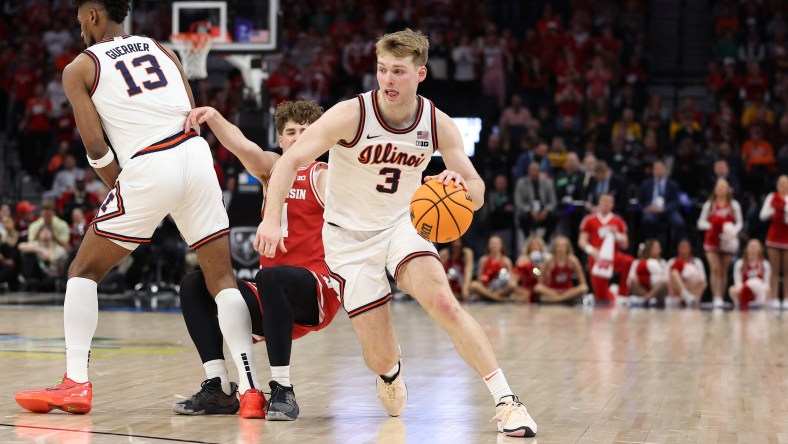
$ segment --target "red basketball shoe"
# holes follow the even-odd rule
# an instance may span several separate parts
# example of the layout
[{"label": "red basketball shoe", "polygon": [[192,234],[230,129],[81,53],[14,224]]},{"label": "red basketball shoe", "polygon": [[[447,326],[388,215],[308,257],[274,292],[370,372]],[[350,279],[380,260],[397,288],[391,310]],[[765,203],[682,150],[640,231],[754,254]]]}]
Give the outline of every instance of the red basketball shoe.
[{"label": "red basketball shoe", "polygon": [[16,394],[15,399],[20,406],[34,413],[46,413],[54,409],[59,409],[69,413],[82,414],[88,413],[91,409],[92,397],[92,386],[90,382],[81,383],[77,383],[71,380],[64,374],[63,378],[53,386],[42,389],[22,391]]},{"label": "red basketball shoe", "polygon": [[261,419],[265,418],[267,407],[267,402],[264,395],[260,390],[252,388],[248,390],[240,396],[240,406],[239,413],[242,418],[257,418]]}]

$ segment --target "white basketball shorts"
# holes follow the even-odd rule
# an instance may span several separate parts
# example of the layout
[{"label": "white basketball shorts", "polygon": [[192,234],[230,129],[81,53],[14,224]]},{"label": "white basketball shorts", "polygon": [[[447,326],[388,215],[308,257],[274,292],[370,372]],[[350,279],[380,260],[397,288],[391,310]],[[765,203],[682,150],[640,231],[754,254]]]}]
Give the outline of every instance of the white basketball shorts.
[{"label": "white basketball shorts", "polygon": [[418,234],[409,219],[405,218],[396,225],[384,230],[363,232],[348,230],[329,223],[324,224],[323,235],[326,262],[329,268],[331,276],[340,283],[340,295],[344,308],[351,318],[367,311],[383,305],[392,299],[391,291],[386,270],[397,280],[401,267],[413,258],[424,256],[433,256],[438,260],[438,255],[435,246]]},{"label": "white basketball shorts", "polygon": [[110,240],[127,249],[134,250],[138,245],[149,242],[155,230],[164,217],[170,215],[177,226],[182,237],[192,249],[196,249],[208,242],[229,233],[229,221],[223,202],[223,195],[214,169],[212,156],[207,142],[193,132],[170,137],[138,152],[124,165],[114,187],[108,194],[92,224],[95,233]]}]

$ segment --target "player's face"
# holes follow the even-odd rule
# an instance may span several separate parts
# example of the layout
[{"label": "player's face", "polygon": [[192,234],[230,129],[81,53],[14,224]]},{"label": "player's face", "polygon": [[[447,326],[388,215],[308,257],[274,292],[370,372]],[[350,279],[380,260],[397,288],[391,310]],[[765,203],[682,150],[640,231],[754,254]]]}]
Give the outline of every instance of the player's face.
[{"label": "player's face", "polygon": [[380,89],[387,103],[397,104],[409,101],[415,97],[418,84],[425,79],[427,70],[425,66],[415,67],[411,56],[404,58],[398,58],[391,54],[380,54],[377,59],[377,78]]},{"label": "player's face", "polygon": [[308,124],[300,124],[292,121],[288,121],[283,129],[282,133],[279,137],[279,144],[283,151],[283,152],[290,148],[298,139],[308,126]]},{"label": "player's face", "polygon": [[91,3],[87,3],[78,8],[77,17],[81,30],[81,36],[84,42],[88,47],[94,44],[96,40],[90,33],[90,29],[96,18],[97,12]]},{"label": "player's face", "polygon": [[605,195],[599,198],[599,210],[604,216],[612,211],[614,203],[613,197],[609,195]]}]

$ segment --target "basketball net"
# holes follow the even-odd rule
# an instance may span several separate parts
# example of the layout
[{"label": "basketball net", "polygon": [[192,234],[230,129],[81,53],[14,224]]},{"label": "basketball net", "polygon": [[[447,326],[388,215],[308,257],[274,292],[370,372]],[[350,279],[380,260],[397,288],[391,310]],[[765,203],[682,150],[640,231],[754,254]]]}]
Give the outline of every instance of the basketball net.
[{"label": "basketball net", "polygon": [[190,79],[203,79],[207,77],[207,56],[210,51],[213,38],[210,34],[200,33],[179,33],[170,36],[170,41],[173,49],[177,51],[186,76]]}]

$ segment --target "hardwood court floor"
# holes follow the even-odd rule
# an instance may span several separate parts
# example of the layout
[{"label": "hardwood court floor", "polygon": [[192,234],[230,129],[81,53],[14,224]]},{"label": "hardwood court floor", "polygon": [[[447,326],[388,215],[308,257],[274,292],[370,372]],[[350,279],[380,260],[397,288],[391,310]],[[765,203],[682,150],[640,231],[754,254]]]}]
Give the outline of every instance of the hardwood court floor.
[{"label": "hardwood court floor", "polygon": [[[65,371],[61,309],[0,309],[0,365],[4,382],[0,391],[0,443],[117,443],[122,442],[281,443],[534,443],[788,443],[788,328],[785,316],[775,312],[713,312],[476,305],[467,307],[488,333],[511,385],[527,404],[539,426],[538,439],[502,438],[494,430],[492,401],[482,381],[461,361],[448,338],[415,303],[394,303],[393,310],[404,357],[404,373],[409,389],[409,404],[401,419],[388,419],[375,397],[374,379],[361,360],[360,348],[346,317],[340,315],[330,328],[297,341],[294,348],[293,377],[302,415],[295,423],[242,420],[236,416],[192,417],[175,415],[170,404],[197,391],[204,374],[179,314],[161,313],[101,312],[90,373],[94,384],[94,410],[87,416],[73,416],[60,412],[41,415],[26,413],[12,399],[17,390],[47,385]],[[256,347],[261,382],[267,380],[268,370],[262,343]]]}]

